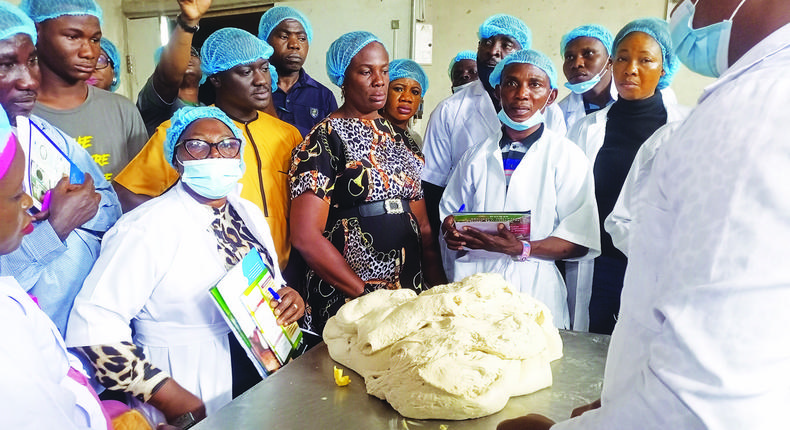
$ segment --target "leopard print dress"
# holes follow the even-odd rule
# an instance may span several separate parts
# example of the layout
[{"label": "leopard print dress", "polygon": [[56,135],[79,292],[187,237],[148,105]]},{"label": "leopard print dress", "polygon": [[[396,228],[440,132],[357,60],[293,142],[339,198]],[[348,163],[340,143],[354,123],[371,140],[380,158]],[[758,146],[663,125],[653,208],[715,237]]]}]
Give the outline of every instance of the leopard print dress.
[{"label": "leopard print dress", "polygon": [[[329,204],[330,208],[324,235],[343,256],[350,267],[364,281],[393,288],[410,288],[419,292],[425,288],[421,270],[421,240],[418,222],[412,213],[388,214],[372,217],[348,216],[348,209],[364,203],[390,199],[418,200],[423,197],[420,178],[425,159],[417,146],[407,133],[395,133],[391,125],[383,119],[369,120],[361,119],[327,118],[316,126],[301,144],[295,148],[289,173],[292,200],[307,191],[312,191]],[[308,269],[305,323],[308,329],[320,334],[326,322],[349,298],[343,293]],[[366,291],[377,287],[368,284]]]}]

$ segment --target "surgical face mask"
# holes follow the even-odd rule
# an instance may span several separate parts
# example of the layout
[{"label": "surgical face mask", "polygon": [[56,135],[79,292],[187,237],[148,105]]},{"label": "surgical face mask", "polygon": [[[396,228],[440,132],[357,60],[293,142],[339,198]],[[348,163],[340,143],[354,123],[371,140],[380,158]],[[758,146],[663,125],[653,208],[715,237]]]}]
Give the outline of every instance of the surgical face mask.
[{"label": "surgical face mask", "polygon": [[565,83],[564,86],[576,94],[581,94],[585,93],[590,90],[597,85],[608,70],[608,59],[607,62],[599,73],[589,80],[575,84],[568,82]]},{"label": "surgical face mask", "polygon": [[452,93],[455,93],[460,90],[469,86],[475,82],[476,81],[472,81],[461,85],[452,87]]},{"label": "surgical face mask", "polygon": [[692,71],[710,77],[718,77],[729,67],[728,54],[732,25],[732,20],[746,0],[742,0],[733,13],[729,20],[724,21],[697,29],[692,28],[695,9],[695,4],[688,0],[683,0],[670,18],[670,33],[674,48],[680,60]]},{"label": "surgical face mask", "polygon": [[209,158],[201,160],[188,160],[182,162],[184,170],[181,176],[182,181],[191,189],[198,194],[208,199],[219,199],[228,195],[236,185],[238,181],[242,177],[241,160],[236,158]]},{"label": "surgical face mask", "polygon": [[543,107],[539,110],[533,113],[533,115],[523,122],[518,122],[510,118],[505,112],[504,108],[499,111],[498,115],[497,115],[502,124],[516,131],[523,131],[528,129],[545,121],[542,111],[548,104],[548,98]]}]

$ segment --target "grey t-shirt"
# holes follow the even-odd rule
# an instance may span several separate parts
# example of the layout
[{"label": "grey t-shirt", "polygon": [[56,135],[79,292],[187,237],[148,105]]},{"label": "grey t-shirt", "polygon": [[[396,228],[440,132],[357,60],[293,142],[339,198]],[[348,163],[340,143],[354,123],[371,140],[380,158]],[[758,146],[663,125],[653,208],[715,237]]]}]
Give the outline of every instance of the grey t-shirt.
[{"label": "grey t-shirt", "polygon": [[72,137],[91,154],[94,161],[99,165],[109,182],[115,174],[120,172],[145,144],[148,139],[144,123],[134,103],[122,96],[90,86],[88,86],[88,97],[78,108],[63,110],[55,109],[36,103],[33,113],[59,128]]}]

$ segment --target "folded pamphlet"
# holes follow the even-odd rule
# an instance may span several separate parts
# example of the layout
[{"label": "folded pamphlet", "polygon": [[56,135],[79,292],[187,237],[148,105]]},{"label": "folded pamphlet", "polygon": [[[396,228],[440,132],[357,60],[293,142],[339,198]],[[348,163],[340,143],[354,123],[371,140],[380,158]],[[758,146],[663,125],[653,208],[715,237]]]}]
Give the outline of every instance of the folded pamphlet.
[{"label": "folded pamphlet", "polygon": [[297,354],[298,347],[302,339],[302,332],[296,322],[284,327],[278,325],[270,301],[279,299],[277,292],[281,287],[275,280],[271,271],[264,263],[258,251],[254,248],[220,280],[215,287],[210,288],[211,294],[237,339],[260,374],[264,378],[281,367]]}]

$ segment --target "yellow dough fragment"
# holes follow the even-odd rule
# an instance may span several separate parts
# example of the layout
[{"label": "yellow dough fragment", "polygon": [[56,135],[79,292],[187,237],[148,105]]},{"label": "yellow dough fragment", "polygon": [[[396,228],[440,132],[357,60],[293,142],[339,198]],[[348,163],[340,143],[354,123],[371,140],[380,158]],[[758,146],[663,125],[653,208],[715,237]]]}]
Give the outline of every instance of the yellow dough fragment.
[{"label": "yellow dough fragment", "polygon": [[340,387],[347,386],[350,382],[350,377],[348,376],[344,376],[343,374],[343,370],[334,366],[334,378],[336,385]]}]

